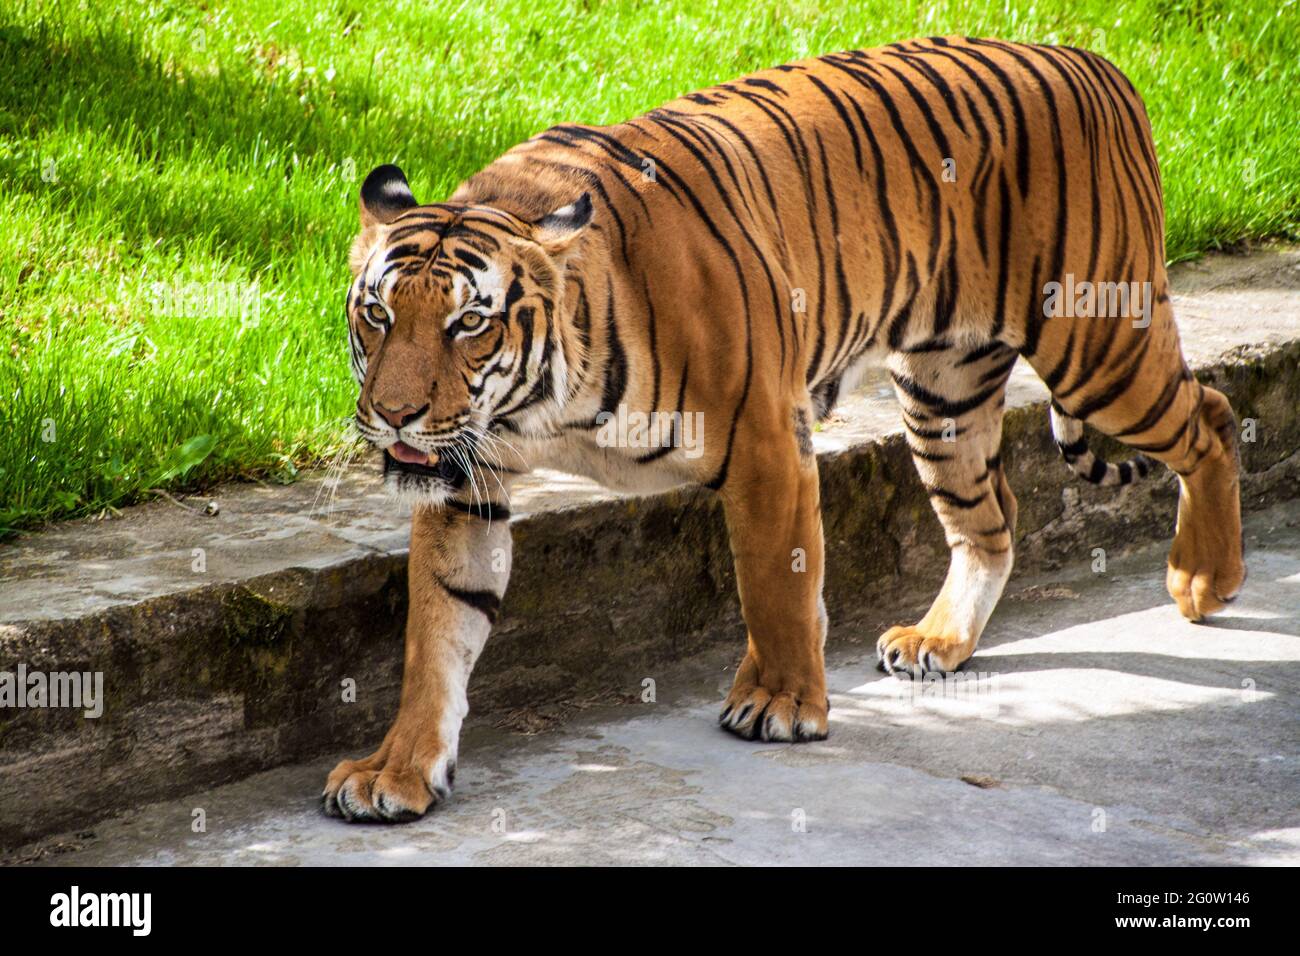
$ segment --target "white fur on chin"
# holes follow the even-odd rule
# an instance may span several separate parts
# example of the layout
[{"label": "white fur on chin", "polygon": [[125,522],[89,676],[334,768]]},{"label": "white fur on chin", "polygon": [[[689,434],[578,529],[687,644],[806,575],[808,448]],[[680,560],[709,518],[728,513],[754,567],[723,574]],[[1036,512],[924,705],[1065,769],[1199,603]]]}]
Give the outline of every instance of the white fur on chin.
[{"label": "white fur on chin", "polygon": [[401,505],[413,509],[423,507],[440,508],[450,495],[451,490],[446,484],[419,476],[415,476],[396,471],[391,471],[384,477],[384,491]]}]

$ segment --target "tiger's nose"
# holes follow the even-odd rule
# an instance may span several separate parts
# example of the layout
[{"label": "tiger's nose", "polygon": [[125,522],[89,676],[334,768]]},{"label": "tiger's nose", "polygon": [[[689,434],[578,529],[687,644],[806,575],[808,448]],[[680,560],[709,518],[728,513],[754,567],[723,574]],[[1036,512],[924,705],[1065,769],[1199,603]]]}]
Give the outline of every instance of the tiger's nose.
[{"label": "tiger's nose", "polygon": [[397,408],[392,408],[377,402],[374,407],[378,412],[390,425],[399,430],[417,419],[429,409],[428,404],[417,409],[414,405],[406,404]]}]

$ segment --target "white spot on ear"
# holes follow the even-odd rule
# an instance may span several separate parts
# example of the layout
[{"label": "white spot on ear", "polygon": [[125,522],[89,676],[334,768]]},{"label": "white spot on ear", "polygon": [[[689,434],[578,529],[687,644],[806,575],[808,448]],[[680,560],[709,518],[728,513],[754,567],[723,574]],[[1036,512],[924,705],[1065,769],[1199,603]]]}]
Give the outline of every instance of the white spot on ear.
[{"label": "white spot on ear", "polygon": [[391,196],[404,198],[413,196],[408,185],[400,180],[393,179],[386,182],[383,188],[385,193]]}]

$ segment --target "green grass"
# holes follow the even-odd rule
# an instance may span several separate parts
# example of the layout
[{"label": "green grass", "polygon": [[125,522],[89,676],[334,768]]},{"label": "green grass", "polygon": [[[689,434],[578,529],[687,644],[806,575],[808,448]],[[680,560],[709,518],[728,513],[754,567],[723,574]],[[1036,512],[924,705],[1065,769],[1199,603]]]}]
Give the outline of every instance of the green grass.
[{"label": "green grass", "polygon": [[[514,143],[557,121],[605,123],[633,115],[688,90],[805,55],[939,33],[964,33],[1089,46],[1115,61],[1146,96],[1164,172],[1171,259],[1263,236],[1300,236],[1300,22],[1296,0],[1039,0],[1027,3],[790,0],[526,0],[273,0],[37,0],[0,0],[0,387],[0,532],[137,501],[155,488],[197,488],[235,475],[285,480],[340,445],[354,394],[346,358],[341,304],[359,180],[375,163],[399,161],[422,199],[434,200]],[[234,290],[232,306],[160,307],[158,285],[183,297],[193,289]],[[253,288],[251,307],[241,314],[240,290]]]}]

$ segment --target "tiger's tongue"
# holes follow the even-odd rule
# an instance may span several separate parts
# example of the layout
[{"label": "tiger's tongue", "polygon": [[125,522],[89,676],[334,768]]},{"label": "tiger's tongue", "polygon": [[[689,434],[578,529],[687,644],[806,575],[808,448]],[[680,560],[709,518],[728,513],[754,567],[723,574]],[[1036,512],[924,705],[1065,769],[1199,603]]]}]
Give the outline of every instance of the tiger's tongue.
[{"label": "tiger's tongue", "polygon": [[398,441],[387,448],[387,452],[395,459],[403,463],[425,465],[431,464],[429,455],[402,442]]}]

